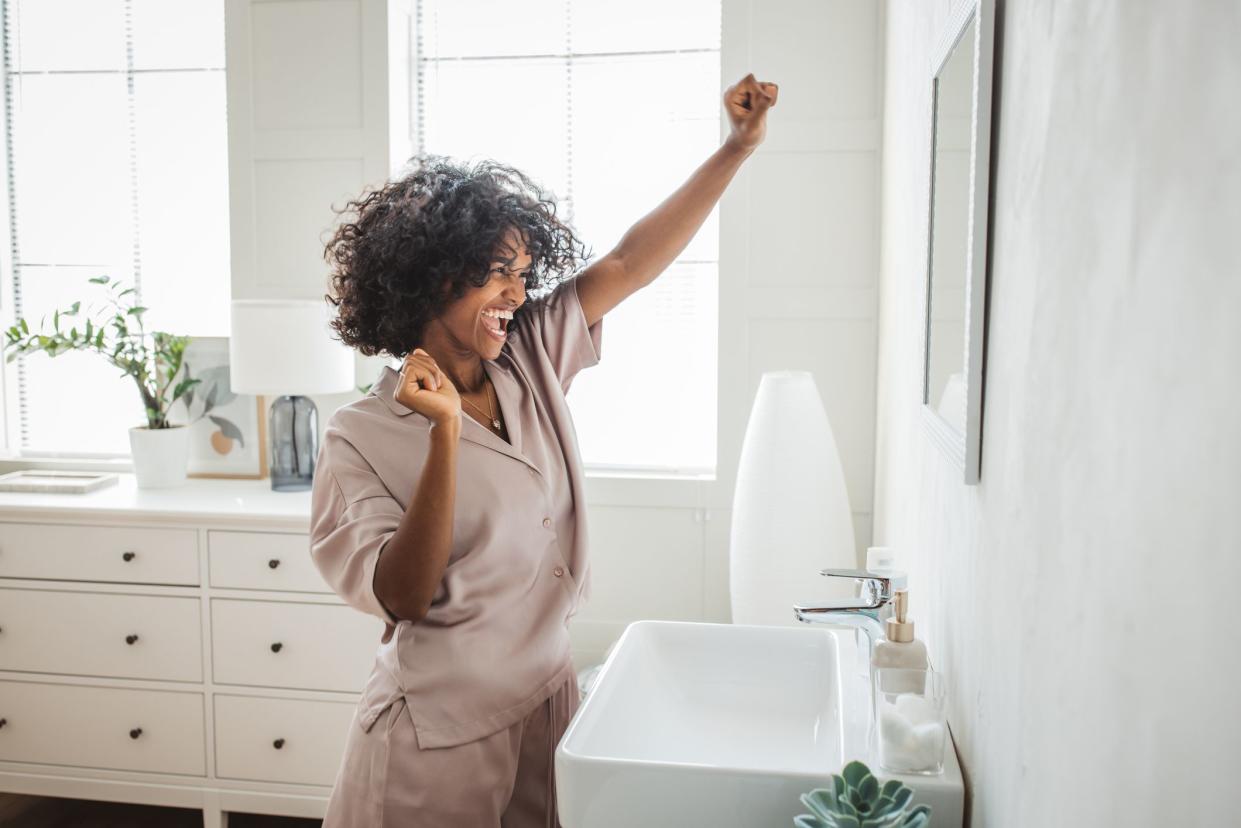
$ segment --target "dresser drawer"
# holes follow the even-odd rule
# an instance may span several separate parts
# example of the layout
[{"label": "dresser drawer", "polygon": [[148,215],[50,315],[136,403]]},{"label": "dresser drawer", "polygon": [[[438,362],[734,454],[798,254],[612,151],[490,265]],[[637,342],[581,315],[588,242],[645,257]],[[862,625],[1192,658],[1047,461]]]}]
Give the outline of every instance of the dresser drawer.
[{"label": "dresser drawer", "polygon": [[197,776],[205,776],[205,739],[203,694],[189,693],[0,681],[0,717],[6,721],[0,729],[0,760]]},{"label": "dresser drawer", "polygon": [[379,619],[343,605],[270,602],[213,598],[211,602],[214,679],[217,683],[355,692],[360,692],[369,676],[385,627]]},{"label": "dresser drawer", "polygon": [[309,552],[309,535],[302,534],[220,531],[209,531],[208,536],[209,564],[211,585],[217,587],[331,593],[332,591],[314,565]]},{"label": "dresser drawer", "polygon": [[200,581],[198,563],[196,530],[177,529],[68,525],[0,522],[0,577],[179,585],[197,585]]},{"label": "dresser drawer", "polygon": [[216,775],[222,778],[332,786],[343,756],[349,728],[352,724],[356,703],[277,699],[216,695],[215,699]]},{"label": "dresser drawer", "polygon": [[202,681],[202,646],[200,602],[198,598],[51,591],[4,588],[0,590],[0,669],[7,670],[195,682]]}]

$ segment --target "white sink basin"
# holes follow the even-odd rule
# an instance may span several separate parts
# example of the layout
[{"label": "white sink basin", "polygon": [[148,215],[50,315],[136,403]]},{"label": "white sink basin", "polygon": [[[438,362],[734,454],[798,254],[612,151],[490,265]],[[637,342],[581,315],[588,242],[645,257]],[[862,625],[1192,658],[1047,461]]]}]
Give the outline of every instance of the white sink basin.
[{"label": "white sink basin", "polygon": [[932,805],[932,826],[961,826],[964,790],[954,752],[949,750],[943,775],[936,777],[900,776],[881,772],[867,736],[870,725],[869,684],[853,630],[651,621],[639,621],[627,627],[554,752],[558,803],[562,828],[635,828],[706,826],[792,826],[794,815],[808,812],[798,795],[827,784],[827,777],[853,758],[866,762],[882,779],[899,778],[916,791],[914,801]]}]

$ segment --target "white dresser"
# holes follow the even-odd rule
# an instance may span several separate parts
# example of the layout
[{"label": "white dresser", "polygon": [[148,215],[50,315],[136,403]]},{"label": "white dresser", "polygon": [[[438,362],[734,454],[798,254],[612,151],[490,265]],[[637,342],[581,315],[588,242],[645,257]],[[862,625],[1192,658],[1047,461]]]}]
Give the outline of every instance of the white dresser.
[{"label": "white dresser", "polygon": [[122,475],[119,485],[83,495],[0,493],[0,792],[131,802],[203,809],[205,826],[226,826],[228,811],[322,818],[359,695],[384,630],[383,622],[344,605],[323,582],[308,555],[309,492],[272,493],[269,481],[192,480],[175,490],[138,490],[131,475]]}]

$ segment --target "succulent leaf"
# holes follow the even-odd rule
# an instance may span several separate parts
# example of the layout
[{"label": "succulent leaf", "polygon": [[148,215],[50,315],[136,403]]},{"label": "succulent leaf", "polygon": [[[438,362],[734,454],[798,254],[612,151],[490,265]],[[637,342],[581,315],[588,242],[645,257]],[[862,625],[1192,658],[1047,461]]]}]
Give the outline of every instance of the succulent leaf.
[{"label": "succulent leaf", "polygon": [[803,803],[816,817],[823,818],[827,815],[833,813],[835,809],[835,801],[830,791],[822,788],[817,788],[808,793],[804,793],[799,797]]},{"label": "succulent leaf", "polygon": [[871,775],[868,767],[860,761],[855,760],[848,763],[844,768],[841,775],[849,788],[857,788],[865,777]]},{"label": "succulent leaf", "polygon": [[858,807],[858,810],[863,813],[869,813],[873,811],[878,799],[880,786],[878,782],[873,776],[868,774],[862,781],[858,788],[858,792],[861,803]]}]

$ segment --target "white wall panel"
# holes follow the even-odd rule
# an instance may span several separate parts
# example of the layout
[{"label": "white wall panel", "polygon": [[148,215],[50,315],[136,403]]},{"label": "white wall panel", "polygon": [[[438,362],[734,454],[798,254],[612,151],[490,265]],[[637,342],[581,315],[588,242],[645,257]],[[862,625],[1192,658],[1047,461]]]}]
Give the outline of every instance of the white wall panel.
[{"label": "white wall panel", "polygon": [[362,9],[359,0],[315,0],[311,2],[257,3],[251,7],[252,104],[255,130],[350,128],[364,128]]}]

